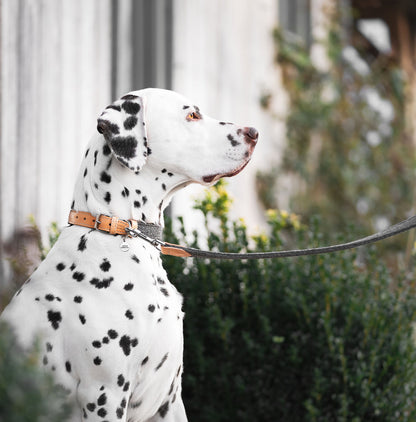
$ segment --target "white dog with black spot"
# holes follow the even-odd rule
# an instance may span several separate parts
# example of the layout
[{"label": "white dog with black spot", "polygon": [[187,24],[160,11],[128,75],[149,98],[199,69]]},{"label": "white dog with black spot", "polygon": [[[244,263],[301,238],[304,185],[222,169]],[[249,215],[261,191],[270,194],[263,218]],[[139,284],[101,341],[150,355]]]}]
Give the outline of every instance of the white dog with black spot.
[{"label": "white dog with black spot", "polygon": [[163,225],[163,212],[174,192],[192,183],[211,185],[222,177],[238,174],[249,161],[257,141],[258,134],[255,129],[218,121],[206,116],[189,100],[171,91],[156,89],[146,89],[129,93],[106,108],[98,120],[98,132],[92,139],[85,154],[76,184],[69,226],[63,230],[57,242],[46,258],[8,305],[1,318],[12,326],[21,344],[28,349],[39,339],[41,354],[39,364],[53,373],[57,382],[63,386],[78,405],[72,421],[106,421],[141,422],[150,421],[183,422],[187,420],[181,394],[183,343],[182,320],[182,297],[168,280],[161,262],[159,250],[144,239],[125,237],[124,225],[157,228]]}]

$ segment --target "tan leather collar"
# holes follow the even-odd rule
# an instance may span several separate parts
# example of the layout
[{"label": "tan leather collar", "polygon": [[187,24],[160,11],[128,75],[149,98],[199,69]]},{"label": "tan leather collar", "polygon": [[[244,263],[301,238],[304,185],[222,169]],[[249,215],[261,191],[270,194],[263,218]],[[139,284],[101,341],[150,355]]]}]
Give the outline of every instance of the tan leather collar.
[{"label": "tan leather collar", "polygon": [[152,224],[143,223],[136,220],[122,220],[115,216],[109,216],[101,214],[97,216],[95,216],[88,212],[71,210],[69,214],[68,223],[70,224],[103,231],[113,235],[120,235],[124,236],[127,235],[126,230],[128,228],[135,229],[140,228],[140,231],[155,239],[161,239],[162,227]]},{"label": "tan leather collar", "polygon": [[[164,242],[161,242],[162,227],[153,224],[143,223],[136,220],[122,220],[117,217],[112,217],[101,214],[102,215],[95,216],[88,212],[71,210],[69,215],[68,222],[70,224],[98,230],[106,232],[110,234],[117,235],[137,237],[141,237],[155,246],[155,242],[162,253],[166,255],[170,255],[180,257],[187,257],[192,256],[184,250],[181,246]],[[126,229],[130,229],[127,234]],[[154,242],[156,238],[158,241]]]}]

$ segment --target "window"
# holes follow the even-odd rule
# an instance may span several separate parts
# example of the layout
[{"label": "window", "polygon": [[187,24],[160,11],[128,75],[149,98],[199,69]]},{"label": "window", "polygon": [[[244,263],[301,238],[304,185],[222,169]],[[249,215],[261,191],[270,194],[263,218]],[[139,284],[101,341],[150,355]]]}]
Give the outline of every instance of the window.
[{"label": "window", "polygon": [[310,4],[310,0],[279,0],[279,21],[281,29],[283,30],[285,34],[293,37],[298,41],[303,42],[305,46],[309,47],[311,43],[311,23]]},{"label": "window", "polygon": [[113,37],[112,56],[113,76],[112,81],[114,98],[127,91],[149,87],[170,88],[172,76],[172,37],[173,25],[172,2],[163,0],[135,0],[131,1],[121,0],[112,0],[112,17]]}]

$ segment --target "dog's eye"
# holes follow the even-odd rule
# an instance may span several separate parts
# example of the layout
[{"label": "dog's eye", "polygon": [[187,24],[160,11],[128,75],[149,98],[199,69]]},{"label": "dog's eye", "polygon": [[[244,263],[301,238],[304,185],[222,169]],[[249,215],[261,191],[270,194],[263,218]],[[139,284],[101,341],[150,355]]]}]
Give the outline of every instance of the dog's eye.
[{"label": "dog's eye", "polygon": [[188,114],[186,118],[189,121],[193,121],[202,119],[201,118],[201,117],[200,113],[196,112],[192,112]]}]

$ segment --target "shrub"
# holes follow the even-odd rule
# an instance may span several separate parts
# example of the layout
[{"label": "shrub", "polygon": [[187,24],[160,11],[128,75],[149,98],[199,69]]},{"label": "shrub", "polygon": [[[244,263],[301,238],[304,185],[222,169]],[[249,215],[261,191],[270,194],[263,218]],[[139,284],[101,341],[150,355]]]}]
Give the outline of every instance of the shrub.
[{"label": "shrub", "polygon": [[65,400],[65,393],[62,388],[54,386],[53,380],[36,366],[37,352],[35,347],[29,354],[23,353],[10,329],[2,322],[0,328],[0,421],[15,422],[63,422],[69,419],[71,407]]},{"label": "shrub", "polygon": [[[183,392],[189,419],[200,422],[259,421],[415,421],[416,417],[413,401],[416,391],[416,356],[412,334],[415,311],[414,284],[403,276],[394,279],[378,257],[376,248],[328,255],[283,259],[248,261],[186,260],[165,256],[164,263],[170,278],[185,297],[185,344]],[[298,247],[315,246],[324,242],[317,221],[309,228],[302,227],[296,217],[280,212],[269,212],[270,234],[250,239],[242,222],[229,221],[227,215],[227,195],[221,184],[197,206],[204,214],[207,227],[211,221],[219,229],[208,234],[208,248],[226,251],[259,251],[286,247],[295,241]],[[187,234],[182,223],[180,239],[172,233],[172,225],[168,224],[164,234],[167,241],[184,243]],[[198,248],[201,242],[198,234],[194,232],[191,246]]]}]

